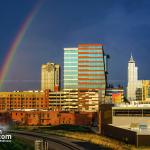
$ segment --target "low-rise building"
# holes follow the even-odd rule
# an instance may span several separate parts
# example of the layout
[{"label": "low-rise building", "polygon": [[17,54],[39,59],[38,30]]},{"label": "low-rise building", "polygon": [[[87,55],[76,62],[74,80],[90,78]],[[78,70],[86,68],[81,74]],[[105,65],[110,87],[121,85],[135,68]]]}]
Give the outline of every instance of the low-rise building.
[{"label": "low-rise building", "polygon": [[52,92],[48,90],[44,91],[47,92],[45,93],[49,95],[49,110],[56,111],[78,111],[78,90],[69,89],[67,90],[67,89],[65,90],[56,92]]},{"label": "low-rise building", "polygon": [[0,111],[7,111],[15,109],[48,109],[49,104],[48,106],[49,101],[48,100],[48,96],[45,92],[37,91],[16,91],[12,92],[0,92]]},{"label": "low-rise building", "polygon": [[127,105],[123,105],[115,107],[112,108],[112,124],[118,126],[125,126],[130,128],[130,125],[134,123],[136,123],[140,124],[144,123],[148,125],[150,128],[150,105],[148,104],[144,104],[134,103],[136,104]]},{"label": "low-rise building", "polygon": [[100,101],[101,99],[99,91],[91,89],[87,89],[89,90],[82,90],[78,91],[78,101],[79,111],[93,112],[97,112],[99,109]]},{"label": "low-rise building", "polygon": [[121,103],[124,101],[124,89],[122,88],[107,88],[106,91],[106,97],[108,97],[109,96],[112,102],[112,103],[116,104]]},{"label": "low-rise building", "polygon": [[137,146],[150,146],[149,140],[150,138],[150,105],[148,104],[140,104],[140,103],[136,101],[137,102],[132,101],[132,104],[123,104],[112,107],[112,123],[104,125],[103,128],[103,134],[110,137],[115,138],[124,142],[128,144],[133,144]]},{"label": "low-rise building", "polygon": [[[93,112],[97,112],[99,108],[99,92],[94,90],[89,90],[81,91],[74,89],[64,89],[66,90],[56,92],[52,92],[47,90],[46,92],[49,93],[49,109],[51,110],[68,111],[80,111]],[[83,106],[84,104],[84,108]]]},{"label": "low-rise building", "polygon": [[60,91],[52,91],[48,90],[42,91],[24,91],[4,92],[0,92],[0,111],[8,111],[18,109],[42,109],[56,111],[79,111],[92,112],[96,112],[99,110],[99,106],[102,102],[103,101],[104,103],[104,98],[102,98],[100,93],[96,90],[92,90],[92,89],[81,91],[74,89],[67,89]]},{"label": "low-rise building", "polygon": [[29,110],[15,110],[11,111],[11,119],[15,122],[19,123],[21,125],[58,125],[62,124],[79,125],[84,125],[88,126],[92,125],[93,121],[96,116],[96,113],[90,112],[65,112],[42,110],[31,110],[27,109]]}]

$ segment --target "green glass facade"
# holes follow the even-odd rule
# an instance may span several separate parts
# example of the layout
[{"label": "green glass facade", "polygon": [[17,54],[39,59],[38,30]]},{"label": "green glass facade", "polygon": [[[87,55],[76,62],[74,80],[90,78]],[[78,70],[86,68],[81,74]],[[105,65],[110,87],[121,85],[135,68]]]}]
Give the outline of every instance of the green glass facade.
[{"label": "green glass facade", "polygon": [[77,89],[78,87],[78,49],[76,48],[64,48],[64,89]]}]

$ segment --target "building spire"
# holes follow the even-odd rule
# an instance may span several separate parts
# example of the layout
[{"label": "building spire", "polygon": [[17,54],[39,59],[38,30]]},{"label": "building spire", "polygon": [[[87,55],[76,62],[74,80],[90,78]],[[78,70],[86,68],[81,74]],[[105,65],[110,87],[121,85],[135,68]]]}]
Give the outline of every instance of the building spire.
[{"label": "building spire", "polygon": [[132,53],[132,52],[131,50],[131,54],[130,61],[134,62],[132,61],[134,61]]}]

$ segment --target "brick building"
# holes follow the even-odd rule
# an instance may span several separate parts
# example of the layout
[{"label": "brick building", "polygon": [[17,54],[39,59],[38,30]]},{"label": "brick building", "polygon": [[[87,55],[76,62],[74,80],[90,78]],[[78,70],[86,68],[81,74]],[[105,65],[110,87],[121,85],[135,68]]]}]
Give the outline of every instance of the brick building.
[{"label": "brick building", "polygon": [[12,92],[0,92],[0,111],[7,111],[15,109],[48,109],[48,96],[45,92],[33,91],[25,91],[21,92],[19,91],[16,91]]},{"label": "brick building", "polygon": [[88,112],[65,112],[53,111],[49,111],[27,110],[23,110],[25,111],[19,110],[14,110],[12,111],[11,112],[11,117],[12,121],[19,123],[21,125],[58,125],[63,124],[80,125],[84,125],[88,126],[92,125],[93,121],[94,119],[95,121],[96,113]]}]

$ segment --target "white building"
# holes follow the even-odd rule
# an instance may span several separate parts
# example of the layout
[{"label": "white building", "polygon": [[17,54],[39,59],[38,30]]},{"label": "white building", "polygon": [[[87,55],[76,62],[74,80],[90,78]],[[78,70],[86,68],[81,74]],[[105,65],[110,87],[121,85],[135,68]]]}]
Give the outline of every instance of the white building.
[{"label": "white building", "polygon": [[132,53],[129,61],[128,64],[128,79],[127,92],[127,96],[128,100],[136,100],[136,89],[142,87],[142,83],[139,79],[138,81],[138,67],[137,67],[133,58]]}]

